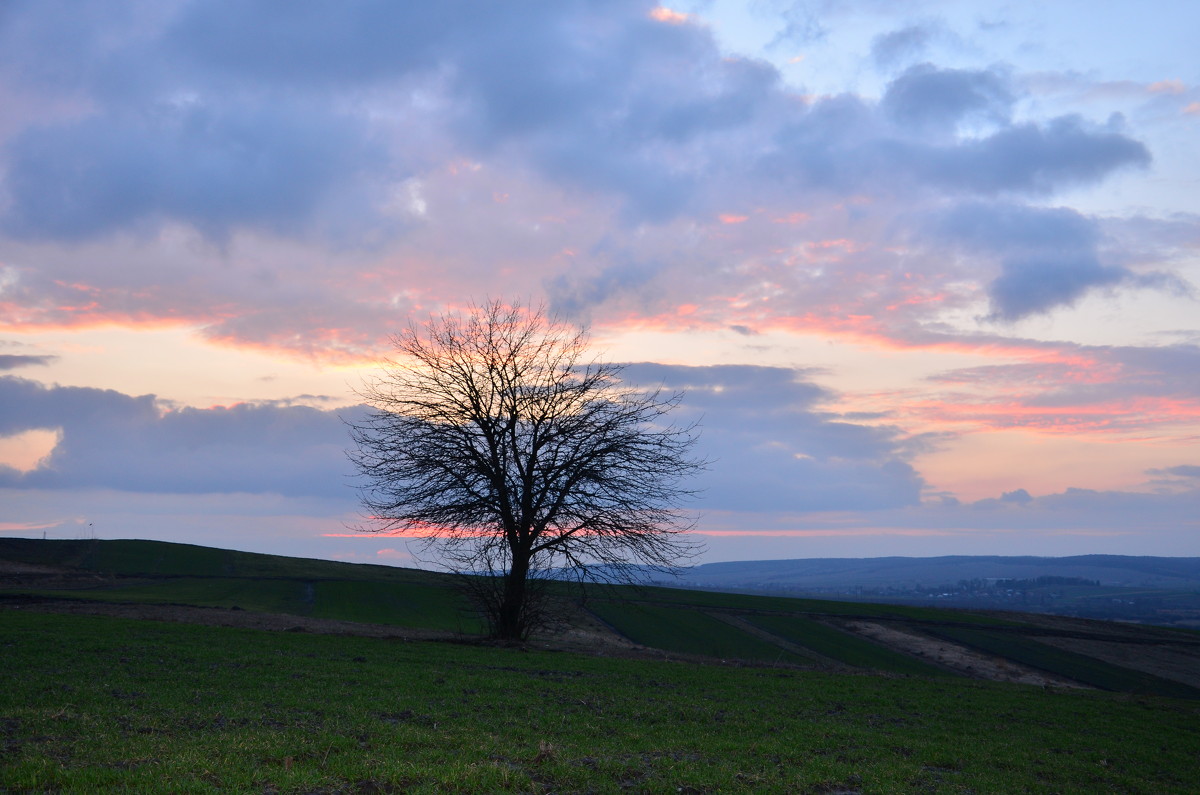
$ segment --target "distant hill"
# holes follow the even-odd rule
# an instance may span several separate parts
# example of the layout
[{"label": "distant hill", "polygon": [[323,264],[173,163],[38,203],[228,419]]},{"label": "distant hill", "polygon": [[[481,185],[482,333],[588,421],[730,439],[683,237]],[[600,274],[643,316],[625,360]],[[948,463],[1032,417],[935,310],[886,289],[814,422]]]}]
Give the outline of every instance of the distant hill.
[{"label": "distant hill", "polygon": [[971,556],[796,559],[710,563],[681,570],[678,584],[688,587],[710,588],[787,586],[791,588],[838,589],[851,587],[904,588],[956,583],[961,580],[1033,579],[1049,576],[1096,580],[1103,586],[1175,588],[1200,587],[1200,558],[1149,557],[1109,555],[1083,555],[1066,557],[1002,556]]},{"label": "distant hill", "polygon": [[1067,557],[951,556],[927,558],[902,557],[806,559],[712,563],[680,570],[678,578],[660,583],[674,587],[804,597],[851,599],[882,603],[1012,610],[1186,627],[1200,627],[1200,558],[1085,555]]}]

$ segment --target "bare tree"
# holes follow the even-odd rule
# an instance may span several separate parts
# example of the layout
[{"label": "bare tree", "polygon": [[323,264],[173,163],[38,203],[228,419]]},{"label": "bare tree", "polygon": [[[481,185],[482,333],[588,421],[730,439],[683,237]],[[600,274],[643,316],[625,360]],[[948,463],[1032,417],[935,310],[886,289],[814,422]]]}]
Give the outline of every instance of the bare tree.
[{"label": "bare tree", "polygon": [[451,570],[468,573],[495,637],[522,640],[537,622],[535,591],[539,575],[621,578],[640,566],[666,568],[691,555],[697,548],[685,533],[691,526],[677,508],[692,493],[683,483],[705,464],[689,455],[696,438],[695,426],[673,426],[666,417],[682,396],[620,385],[621,366],[588,358],[586,332],[546,317],[545,312],[493,301],[458,316],[441,316],[392,338],[398,356],[384,363],[381,374],[364,383],[360,393],[371,409],[363,419],[348,423],[356,448],[350,455],[362,477],[361,498],[373,530],[413,533]]}]

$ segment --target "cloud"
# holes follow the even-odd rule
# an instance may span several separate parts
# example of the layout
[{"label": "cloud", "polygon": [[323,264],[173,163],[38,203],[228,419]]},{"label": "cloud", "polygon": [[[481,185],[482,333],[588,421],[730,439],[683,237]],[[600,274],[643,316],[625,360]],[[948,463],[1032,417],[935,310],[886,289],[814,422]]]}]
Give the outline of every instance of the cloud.
[{"label": "cloud", "polygon": [[[1175,490],[1170,493],[1069,488],[1057,493],[1035,495],[1019,503],[996,497],[965,504],[952,500],[938,500],[866,513],[851,511],[761,514],[745,513],[706,517],[706,527],[715,532],[705,538],[728,559],[746,559],[747,538],[754,537],[754,554],[761,558],[905,555],[928,554],[929,546],[918,539],[935,537],[937,554],[1019,554],[1045,556],[1081,554],[1134,554],[1176,556],[1195,548],[1196,516],[1200,514],[1200,489]],[[760,536],[798,537],[799,543],[775,543],[759,540]]]},{"label": "cloud", "polygon": [[21,367],[34,366],[45,366],[57,360],[58,356],[48,355],[0,354],[0,371],[11,370]]},{"label": "cloud", "polygon": [[[58,429],[59,443],[38,467],[26,473],[0,467],[0,488],[43,489],[104,489],[163,494],[272,493],[290,497],[353,498],[351,471],[344,453],[350,441],[337,412],[279,403],[207,408],[169,408],[152,395],[132,396],[110,390],[52,386],[10,376],[0,378],[0,437],[32,429]],[[924,482],[907,461],[914,449],[898,428],[849,421],[819,409],[833,394],[809,380],[807,371],[742,365],[700,367],[636,364],[626,367],[625,379],[644,387],[686,392],[677,416],[680,422],[700,421],[703,429],[698,454],[715,459],[702,487],[705,510],[793,510],[880,509],[917,503]]]},{"label": "cloud", "polygon": [[550,303],[550,309],[563,318],[586,320],[590,308],[601,304],[619,295],[628,295],[645,288],[653,281],[661,269],[661,265],[625,260],[610,264],[593,274],[572,273],[560,275],[548,281],[546,288]]},{"label": "cloud", "polygon": [[1000,498],[1001,501],[1021,505],[1026,505],[1033,501],[1033,497],[1024,488],[1008,492],[1003,493]]},{"label": "cloud", "polygon": [[1096,222],[1069,208],[1041,208],[1002,202],[961,204],[940,218],[939,234],[967,250],[994,256],[1001,264],[1001,274],[988,285],[993,318],[1008,321],[1070,305],[1092,289],[1135,281],[1134,274],[1125,267],[1101,262],[1099,229]]},{"label": "cloud", "polygon": [[[1119,122],[1097,127],[1076,116],[1058,117],[1043,123],[1003,121],[1007,106],[1004,83],[993,73],[924,70],[891,96],[890,117],[900,124],[894,127],[879,109],[852,94],[820,99],[805,113],[788,119],[776,135],[777,150],[762,153],[757,174],[765,181],[768,173],[801,186],[843,193],[859,192],[920,198],[930,191],[951,192],[965,198],[1005,194],[1035,196],[1047,195],[1065,187],[1096,183],[1120,168],[1146,166],[1151,160],[1147,147],[1119,131]],[[979,137],[951,134],[953,125],[977,111],[993,122],[991,131]],[[926,133],[931,129],[941,134],[931,139]],[[944,92],[943,84],[955,88]]]},{"label": "cloud", "polygon": [[890,68],[903,61],[910,60],[921,55],[925,52],[936,32],[935,28],[925,25],[910,25],[875,37],[871,44],[871,56],[877,66],[883,68]]},{"label": "cloud", "polygon": [[1015,98],[1011,90],[1007,76],[996,71],[940,69],[928,62],[911,67],[889,84],[881,102],[881,108],[886,115],[906,128],[922,134],[941,134],[954,132],[960,122],[973,117],[994,124],[1003,125],[1009,123]]},{"label": "cloud", "polygon": [[[1013,116],[1022,76],[1010,65],[971,70],[921,63],[894,77],[879,100],[853,92],[813,97],[786,83],[773,65],[722,50],[709,27],[692,20],[656,19],[645,1],[541,3],[528,13],[464,3],[401,4],[370,0],[300,5],[283,14],[268,0],[160,3],[127,1],[108,14],[109,3],[82,2],[74,17],[53,4],[13,4],[1,35],[0,97],[26,97],[0,128],[0,306],[15,327],[183,323],[220,342],[334,357],[362,355],[380,344],[408,312],[460,302],[466,295],[541,293],[570,316],[653,322],[686,303],[702,308],[695,321],[717,326],[834,328],[843,333],[903,334],[948,308],[968,306],[986,289],[995,319],[1010,320],[1068,305],[1092,289],[1141,286],[1154,280],[1128,265],[1150,233],[1131,228],[1114,241],[1078,240],[1071,251],[1002,251],[977,235],[949,235],[959,254],[952,263],[918,239],[934,218],[991,204],[1036,221],[1035,201],[1149,161],[1148,150],[1115,119],[1097,124],[1076,116]],[[879,57],[916,46],[937,27],[926,24],[877,41]],[[830,6],[830,25],[851,11]],[[1180,256],[1162,249],[1143,263]]]},{"label": "cloud", "polygon": [[394,78],[409,71],[433,66],[458,33],[487,25],[496,18],[496,10],[454,0],[428,4],[399,4],[377,0],[354,0],[336,4],[310,3],[290,4],[284,14],[273,0],[219,0],[187,4],[165,33],[165,45],[177,51],[194,68],[203,72],[213,71],[236,83],[254,81],[274,84],[335,89]]},{"label": "cloud", "polygon": [[151,395],[131,396],[111,390],[43,385],[11,376],[0,378],[0,435],[8,436],[32,429],[58,429],[61,437],[51,454],[35,469],[23,474],[0,467],[0,487],[51,489],[104,488],[135,492],[191,494],[214,493],[275,493],[287,496],[349,496],[349,470],[344,452],[349,442],[345,427],[336,413],[306,407],[240,404],[228,407],[168,409]]},{"label": "cloud", "polygon": [[1128,279],[1130,274],[1122,268],[1106,267],[1099,264],[1091,257],[1084,256],[1077,258],[1058,257],[1043,260],[1033,259],[1005,262],[1001,276],[991,283],[989,293],[994,311],[992,317],[997,319],[1011,321],[1033,314],[1045,312],[1059,306],[1069,306],[1090,289],[1103,286],[1110,286]]},{"label": "cloud", "polygon": [[1186,478],[1200,478],[1200,466],[1194,465],[1179,465],[1171,467],[1148,469],[1147,474],[1162,475],[1169,475]]},{"label": "cloud", "polygon": [[[1106,490],[1069,487],[1057,493],[1032,495],[1022,489],[966,504],[925,505],[923,509],[895,512],[881,519],[881,523],[898,527],[921,526],[934,530],[941,528],[980,531],[1002,531],[1014,538],[1022,537],[1024,547],[1036,552],[1039,536],[1047,542],[1055,535],[1081,534],[1096,537],[1141,537],[1143,543],[1153,543],[1158,551],[1138,554],[1178,554],[1178,545],[1195,531],[1194,513],[1200,506],[1200,487],[1169,492]],[[1129,550],[1129,541],[1124,541],[1124,549]]]},{"label": "cloud", "polygon": [[1023,356],[1031,361],[954,369],[928,378],[939,387],[939,399],[925,407],[929,419],[977,424],[993,428],[1026,428],[1052,433],[1110,434],[1187,425],[1200,421],[1200,346],[1186,343],[1154,347],[1073,345],[1060,343],[1036,345]]},{"label": "cloud", "polygon": [[743,365],[692,367],[640,363],[627,366],[623,374],[627,381],[649,388],[658,386],[685,394],[678,413],[681,420],[698,420],[702,429],[697,454],[713,459],[709,471],[701,478],[702,510],[762,512],[780,510],[876,510],[917,503],[923,484],[921,477],[905,459],[909,457],[908,439],[898,428],[851,423],[818,408],[834,395],[806,378],[806,371],[786,368]]},{"label": "cloud", "polygon": [[1012,191],[1047,195],[1063,187],[1095,183],[1122,167],[1147,167],[1152,159],[1146,146],[1119,131],[1120,121],[1114,121],[1103,127],[1094,127],[1077,115],[1056,117],[1044,125],[1021,123],[1006,127],[979,142],[967,142],[961,149],[945,154],[933,152],[926,166],[928,175],[948,185],[956,185],[981,193]]},{"label": "cloud", "polygon": [[240,225],[303,235],[306,226],[317,223],[316,212],[347,180],[363,175],[379,159],[356,122],[282,105],[213,108],[185,103],[131,115],[89,117],[73,123],[28,129],[9,143],[6,185],[13,208],[3,217],[3,230],[14,236],[72,241],[169,220],[183,221],[212,236],[223,238]]}]

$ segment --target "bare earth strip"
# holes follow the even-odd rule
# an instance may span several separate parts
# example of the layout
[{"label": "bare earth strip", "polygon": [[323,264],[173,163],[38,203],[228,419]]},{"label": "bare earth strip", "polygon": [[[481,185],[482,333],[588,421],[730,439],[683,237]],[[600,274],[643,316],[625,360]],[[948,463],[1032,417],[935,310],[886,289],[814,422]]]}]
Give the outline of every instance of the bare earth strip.
[{"label": "bare earth strip", "polygon": [[937,639],[874,622],[856,621],[844,623],[844,627],[869,639],[900,651],[908,653],[976,678],[1035,685],[1080,688],[1084,686],[1079,683],[1020,665],[1014,662],[981,653],[941,639]]},{"label": "bare earth strip", "polygon": [[1038,637],[1037,641],[1069,651],[1093,657],[1109,663],[1200,688],[1200,649],[1193,645],[1173,647],[1167,644],[1147,644],[1064,637]]}]

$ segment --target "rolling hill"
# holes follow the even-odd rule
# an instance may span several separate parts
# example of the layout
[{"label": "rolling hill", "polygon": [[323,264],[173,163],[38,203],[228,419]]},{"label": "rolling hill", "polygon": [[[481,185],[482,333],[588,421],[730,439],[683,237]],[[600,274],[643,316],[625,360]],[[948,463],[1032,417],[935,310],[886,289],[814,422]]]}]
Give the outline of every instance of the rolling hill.
[{"label": "rolling hill", "polygon": [[[1033,615],[699,591],[659,587],[603,587],[581,593],[564,588],[559,595],[565,620],[535,642],[596,653],[726,661],[835,671],[984,679],[1200,698],[1200,632]],[[384,628],[452,637],[478,636],[482,627],[447,575],[407,569],[291,558],[152,541],[47,541],[0,538],[0,603],[29,609],[93,612],[245,626],[376,635]]]}]

